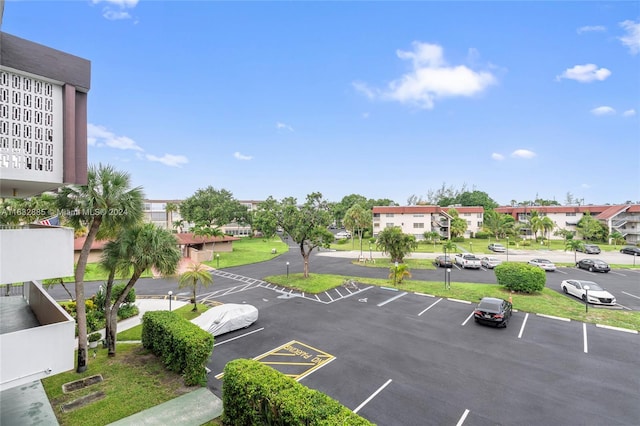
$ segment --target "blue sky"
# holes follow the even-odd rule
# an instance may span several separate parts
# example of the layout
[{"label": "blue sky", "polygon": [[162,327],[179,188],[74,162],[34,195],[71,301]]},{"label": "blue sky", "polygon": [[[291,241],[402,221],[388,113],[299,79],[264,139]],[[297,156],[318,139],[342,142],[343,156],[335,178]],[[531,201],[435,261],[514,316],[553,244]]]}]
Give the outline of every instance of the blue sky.
[{"label": "blue sky", "polygon": [[230,190],[238,200],[257,200],[295,196],[300,202],[311,192],[320,192],[331,202],[353,193],[372,198],[389,198],[403,205],[411,195],[426,197],[427,192],[443,185],[485,191],[500,204],[542,198],[564,202],[568,193],[590,205],[640,200],[640,7],[638,2],[230,2],[199,1],[8,1],[5,5],[2,31],[89,59],[92,63],[92,87],[89,93],[89,161],[108,163],[131,173],[134,184],[142,186],[149,199],[181,199],[206,186]]}]

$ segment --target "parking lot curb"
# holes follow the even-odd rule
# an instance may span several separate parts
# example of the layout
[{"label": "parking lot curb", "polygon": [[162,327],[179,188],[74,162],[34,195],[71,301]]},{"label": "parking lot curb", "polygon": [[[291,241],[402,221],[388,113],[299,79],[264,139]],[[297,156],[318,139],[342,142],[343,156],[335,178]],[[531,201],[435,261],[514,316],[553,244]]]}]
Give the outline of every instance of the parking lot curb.
[{"label": "parking lot curb", "polygon": [[619,327],[611,326],[600,324],[595,324],[596,327],[619,331],[634,334],[638,334],[638,331],[636,330]]}]

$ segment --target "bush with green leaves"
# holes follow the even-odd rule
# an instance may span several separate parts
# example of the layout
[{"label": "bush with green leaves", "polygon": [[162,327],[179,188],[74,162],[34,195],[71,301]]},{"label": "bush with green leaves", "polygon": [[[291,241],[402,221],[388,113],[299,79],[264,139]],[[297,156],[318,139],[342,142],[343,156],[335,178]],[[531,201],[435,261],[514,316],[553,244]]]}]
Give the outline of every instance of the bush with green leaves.
[{"label": "bush with green leaves", "polygon": [[488,239],[493,236],[493,234],[489,232],[479,231],[477,233],[476,231],[474,238],[479,239]]},{"label": "bush with green leaves", "polygon": [[546,272],[539,267],[519,262],[504,262],[494,268],[494,272],[496,276],[498,284],[505,286],[508,290],[521,293],[531,293],[540,292],[545,287],[546,279]]},{"label": "bush with green leaves", "polygon": [[214,339],[212,335],[179,315],[171,311],[150,311],[143,314],[142,329],[142,345],[160,358],[169,370],[183,374],[186,386],[201,385],[206,385],[206,365],[213,351]]},{"label": "bush with green leaves", "polygon": [[277,425],[333,426],[338,425],[369,426],[373,424],[356,414],[325,394],[308,388],[268,366],[254,360],[244,359],[236,359],[226,364],[224,371],[223,392],[223,424],[228,426]]},{"label": "bush with green leaves", "polygon": [[[98,292],[93,296],[92,300],[99,310],[104,311],[105,299],[105,292],[101,285]],[[124,283],[114,285],[112,289],[111,300],[112,303],[115,302],[125,289],[126,284]],[[127,295],[124,300],[122,306],[135,303],[136,299],[136,295],[134,287],[132,288]]]},{"label": "bush with green leaves", "polygon": [[459,237],[452,237],[451,240],[453,242],[464,242],[465,240],[465,238],[461,236],[457,236]]}]

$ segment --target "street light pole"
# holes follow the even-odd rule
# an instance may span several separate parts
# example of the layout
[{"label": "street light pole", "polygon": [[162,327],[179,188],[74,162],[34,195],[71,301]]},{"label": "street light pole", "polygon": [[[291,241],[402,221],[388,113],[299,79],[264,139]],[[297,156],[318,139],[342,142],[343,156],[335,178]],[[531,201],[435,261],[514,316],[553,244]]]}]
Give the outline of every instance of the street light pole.
[{"label": "street light pole", "polygon": [[506,240],[506,260],[508,263],[509,257],[509,238],[507,235]]},{"label": "street light pole", "polygon": [[584,286],[585,292],[585,313],[588,313],[588,290],[591,288],[587,285]]},{"label": "street light pole", "polygon": [[286,276],[288,280],[289,277],[289,266],[290,264],[287,260],[286,265]]},{"label": "street light pole", "polygon": [[217,267],[215,268],[219,269],[219,264],[220,254],[218,254],[216,255]]},{"label": "street light pole", "polygon": [[169,303],[169,311],[173,310],[172,309],[171,305],[172,301],[172,297],[173,293],[170,289],[170,291],[168,291]]},{"label": "street light pole", "polygon": [[371,244],[369,244],[370,258],[371,261],[372,259],[372,248]]}]

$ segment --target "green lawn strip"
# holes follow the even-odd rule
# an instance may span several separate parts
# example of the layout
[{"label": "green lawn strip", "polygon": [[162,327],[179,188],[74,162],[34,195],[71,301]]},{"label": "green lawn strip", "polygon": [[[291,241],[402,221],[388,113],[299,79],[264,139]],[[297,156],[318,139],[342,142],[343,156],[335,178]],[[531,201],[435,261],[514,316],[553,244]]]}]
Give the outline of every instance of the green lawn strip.
[{"label": "green lawn strip", "polygon": [[[279,237],[275,237],[270,239],[258,238],[244,238],[233,242],[233,252],[227,252],[215,253],[216,257],[212,260],[203,262],[205,264],[215,268],[223,268],[251,264],[270,260],[288,251],[288,246],[281,241]],[[276,249],[276,254],[272,253],[272,249]]]},{"label": "green lawn strip", "polygon": [[[173,311],[189,321],[198,316],[210,308],[210,306],[197,303],[198,311],[192,312],[193,306],[192,304],[188,304],[176,309],[173,309]],[[131,328],[118,333],[116,338],[118,342],[131,341],[140,341],[142,332],[142,323]]]},{"label": "green lawn strip", "polygon": [[[433,263],[433,259],[415,259],[405,258],[404,263],[408,265],[410,271],[414,269],[427,270],[433,270],[437,269]],[[391,262],[389,258],[378,258],[373,262],[361,262],[358,260],[353,260],[351,263],[355,265],[366,267],[377,268],[383,268],[388,269],[394,267],[394,263]]]},{"label": "green lawn strip", "polygon": [[[483,297],[499,297],[507,300],[511,295],[515,309],[520,311],[561,317],[583,322],[600,324],[636,330],[640,331],[640,312],[605,308],[591,307],[587,314],[583,303],[546,288],[540,293],[531,295],[523,294],[510,294],[504,287],[496,284],[463,283],[453,282],[449,290],[445,289],[443,282],[406,280],[396,287],[401,290],[468,301],[476,303]],[[265,281],[313,294],[322,292],[338,286],[342,285],[345,279],[352,279],[364,284],[389,287],[393,287],[390,280],[382,279],[361,278],[337,275],[310,274],[309,279],[304,279],[301,274],[290,274],[289,279],[284,275],[264,277]]]},{"label": "green lawn strip", "polygon": [[[75,370],[59,374],[42,380],[44,387],[60,425],[102,425],[107,424],[154,406],[196,389],[197,387],[185,388],[182,376],[167,371],[161,361],[137,344],[118,344],[116,357],[108,358],[106,349],[91,349],[87,369],[84,373],[76,373]],[[97,374],[103,375],[103,382],[66,394],[62,392],[62,384]],[[61,412],[61,406],[88,394],[100,391],[105,393],[104,398],[67,413]]]}]

